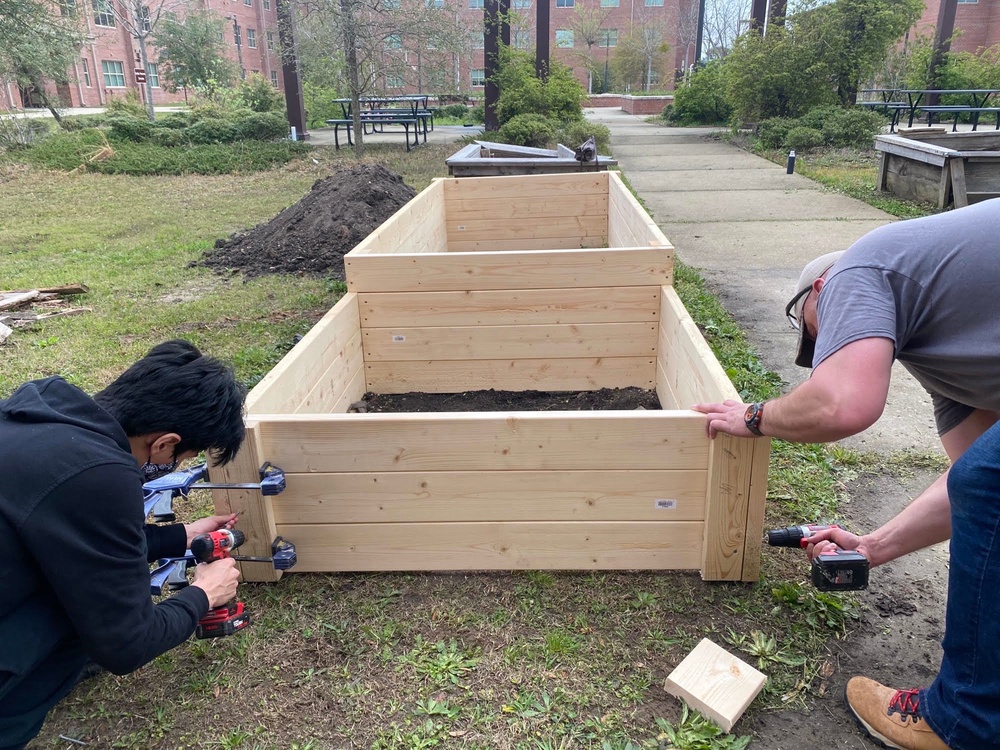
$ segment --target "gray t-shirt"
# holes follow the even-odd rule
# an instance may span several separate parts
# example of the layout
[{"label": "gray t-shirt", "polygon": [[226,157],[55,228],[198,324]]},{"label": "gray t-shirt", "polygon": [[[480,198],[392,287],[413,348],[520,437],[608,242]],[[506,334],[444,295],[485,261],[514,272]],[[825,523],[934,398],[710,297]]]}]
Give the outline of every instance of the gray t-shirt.
[{"label": "gray t-shirt", "polygon": [[813,362],[814,367],[847,344],[864,338],[881,337],[894,341],[896,358],[932,396],[939,435],[949,431],[977,408],[1000,411],[1000,199],[992,199],[965,208],[923,218],[888,224],[867,234],[851,246],[830,272],[818,299],[819,332]]}]

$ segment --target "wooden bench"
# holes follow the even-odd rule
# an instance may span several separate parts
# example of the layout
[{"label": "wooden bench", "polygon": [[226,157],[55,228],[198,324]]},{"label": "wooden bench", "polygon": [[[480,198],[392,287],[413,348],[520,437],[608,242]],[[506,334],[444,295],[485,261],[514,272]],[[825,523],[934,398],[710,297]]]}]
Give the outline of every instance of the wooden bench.
[{"label": "wooden bench", "polygon": [[997,124],[995,129],[1000,129],[1000,107],[986,107],[963,105],[921,105],[915,108],[927,114],[927,124],[932,126],[934,114],[949,114],[953,116],[953,123],[952,132],[956,132],[959,118],[962,114],[972,114],[972,131],[977,131],[980,116],[983,112],[997,114]]}]

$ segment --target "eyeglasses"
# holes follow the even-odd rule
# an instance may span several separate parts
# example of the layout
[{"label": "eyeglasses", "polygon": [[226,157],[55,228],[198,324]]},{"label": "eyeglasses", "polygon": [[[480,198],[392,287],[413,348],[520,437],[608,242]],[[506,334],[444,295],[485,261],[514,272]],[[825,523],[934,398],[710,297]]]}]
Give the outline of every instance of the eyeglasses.
[{"label": "eyeglasses", "polygon": [[797,293],[786,306],[785,311],[786,316],[794,330],[800,330],[801,326],[801,322],[795,313],[795,308],[798,301],[806,296],[812,289],[811,285],[806,287]]}]

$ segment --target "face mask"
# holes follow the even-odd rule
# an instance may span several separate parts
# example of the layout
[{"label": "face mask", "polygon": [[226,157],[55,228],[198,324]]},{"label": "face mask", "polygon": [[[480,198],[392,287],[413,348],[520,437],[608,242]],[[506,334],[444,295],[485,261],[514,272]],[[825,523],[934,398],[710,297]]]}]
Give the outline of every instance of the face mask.
[{"label": "face mask", "polygon": [[165,464],[155,464],[148,461],[139,468],[142,473],[144,478],[144,482],[148,482],[174,472],[179,464],[179,460],[174,460],[173,462]]}]

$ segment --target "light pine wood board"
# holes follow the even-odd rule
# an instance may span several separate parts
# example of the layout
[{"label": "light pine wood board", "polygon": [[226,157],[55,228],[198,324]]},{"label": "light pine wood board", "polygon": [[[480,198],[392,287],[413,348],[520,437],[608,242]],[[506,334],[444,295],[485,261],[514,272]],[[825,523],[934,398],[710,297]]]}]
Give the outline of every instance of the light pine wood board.
[{"label": "light pine wood board", "polygon": [[485,240],[518,240],[572,236],[600,238],[606,243],[608,231],[607,214],[599,215],[566,216],[523,220],[481,218],[474,221],[454,220],[450,218],[446,221],[448,243]]},{"label": "light pine wood board", "polygon": [[[655,386],[658,399],[663,409],[685,409],[690,407],[690,404],[681,404],[673,392],[671,388],[664,370],[663,364],[658,353],[658,358],[656,364],[656,382]],[[660,344],[662,347],[663,337],[662,326],[660,329]]]},{"label": "light pine wood board", "polygon": [[648,470],[606,471],[483,471],[346,473],[332,474],[287,474],[287,490],[273,500],[274,517],[277,524],[440,522],[559,521],[703,521],[706,489],[706,472],[694,470]]},{"label": "light pine wood board", "polygon": [[765,513],[771,444],[771,439],[759,439],[754,441],[754,450],[752,462],[749,495],[749,506],[747,516],[745,549],[741,580],[748,582],[758,581],[760,577],[761,553],[764,533]]},{"label": "light pine wood board", "polygon": [[512,240],[502,240],[490,239],[466,241],[448,241],[448,248],[450,252],[499,252],[535,250],[596,249],[609,247],[606,236],[585,237],[581,236],[571,236],[567,237],[552,237]]},{"label": "light pine wood board", "polygon": [[478,198],[460,198],[449,201],[446,207],[447,222],[473,225],[484,220],[535,221],[556,218],[590,216],[603,217],[606,222],[608,210],[608,197],[606,193],[585,195],[563,195],[555,194],[542,198],[531,196],[521,196],[502,201],[486,200]]},{"label": "light pine wood board", "polygon": [[615,204],[610,204],[608,215],[608,244],[610,248],[625,247],[635,247],[643,245],[643,241],[632,230],[628,223],[625,219],[619,206]]},{"label": "light pine wood board", "polygon": [[747,522],[755,440],[719,434],[711,442],[707,483],[708,487],[705,518],[705,536],[701,568],[703,580],[742,580],[746,546]]},{"label": "light pine wood board", "polygon": [[556,196],[579,196],[593,194],[608,196],[608,172],[595,173],[544,175],[461,178],[451,178],[443,180],[444,194],[446,206],[452,201],[479,199],[489,203],[498,201],[528,197],[549,198]]},{"label": "light pine wood board", "polygon": [[[276,535],[270,496],[263,496],[259,490],[211,490],[216,514],[240,513],[239,528],[247,538],[240,548],[240,555],[270,557],[272,542]],[[256,483],[260,481],[259,469],[264,462],[259,429],[255,421],[247,420],[244,444],[234,460],[223,466],[209,465],[209,481],[215,483]],[[276,582],[283,574],[268,563],[257,563],[239,562],[243,581],[266,582]]]},{"label": "light pine wood board", "polygon": [[688,705],[713,721],[725,732],[730,732],[738,719],[763,688],[767,679],[765,675],[707,639],[703,639],[695,648],[671,673],[666,679],[665,690],[685,701]]},{"label": "light pine wood board", "polygon": [[293,411],[293,413],[327,413],[335,411],[335,407],[347,387],[354,379],[357,374],[363,372],[364,357],[362,347],[362,337],[359,331],[341,348],[320,377],[318,382]]},{"label": "light pine wood board", "polygon": [[701,523],[695,522],[559,522],[283,525],[278,526],[278,534],[295,541],[299,552],[295,572],[445,570],[593,569],[696,569],[700,559]]},{"label": "light pine wood board", "polygon": [[533,359],[633,357],[655,357],[658,328],[657,322],[643,323],[611,323],[403,328],[366,328],[363,333],[364,362],[403,361],[479,360],[503,358],[520,359]]},{"label": "light pine wood board", "polygon": [[613,411],[605,412],[499,412],[495,413],[275,415],[258,417],[262,455],[289,473],[388,472],[400,471],[617,470],[707,470],[709,444],[702,417],[685,412]]},{"label": "light pine wood board", "polygon": [[330,411],[330,413],[346,413],[352,404],[362,399],[366,391],[366,383],[364,370],[361,368],[356,373],[352,379],[347,385],[338,400]]},{"label": "light pine wood board", "polygon": [[330,363],[342,356],[344,349],[361,330],[356,294],[347,293],[330,310],[253,389],[248,396],[246,403],[247,413],[291,413],[313,389]]},{"label": "light pine wood board", "polygon": [[382,328],[394,326],[476,326],[605,323],[659,321],[660,291],[658,286],[641,287],[601,287],[574,289],[505,290],[493,291],[388,293],[363,293],[358,295],[362,328]]},{"label": "light pine wood board", "polygon": [[349,290],[357,292],[461,291],[663,285],[670,283],[672,262],[669,250],[664,248],[633,248],[625,249],[564,250],[454,253],[427,255],[404,254],[388,256],[364,255],[352,258],[349,253],[345,258]]},{"label": "light pine wood board", "polygon": [[418,391],[433,393],[453,393],[479,389],[562,391],[597,390],[601,388],[618,388],[632,386],[648,389],[655,388],[655,359],[651,357],[615,357],[595,359],[467,360],[400,362],[370,362],[365,365],[367,391],[390,394]]},{"label": "light pine wood board", "polygon": [[672,247],[669,241],[650,216],[624,184],[617,173],[609,173],[609,206],[615,206],[620,212],[622,217],[631,229],[631,233],[639,240],[640,246]]},{"label": "light pine wood board", "polygon": [[388,254],[400,252],[443,252],[447,250],[447,237],[445,229],[445,212],[443,187],[440,180],[435,180],[422,191],[371,233],[348,254],[360,255],[369,253]]}]

